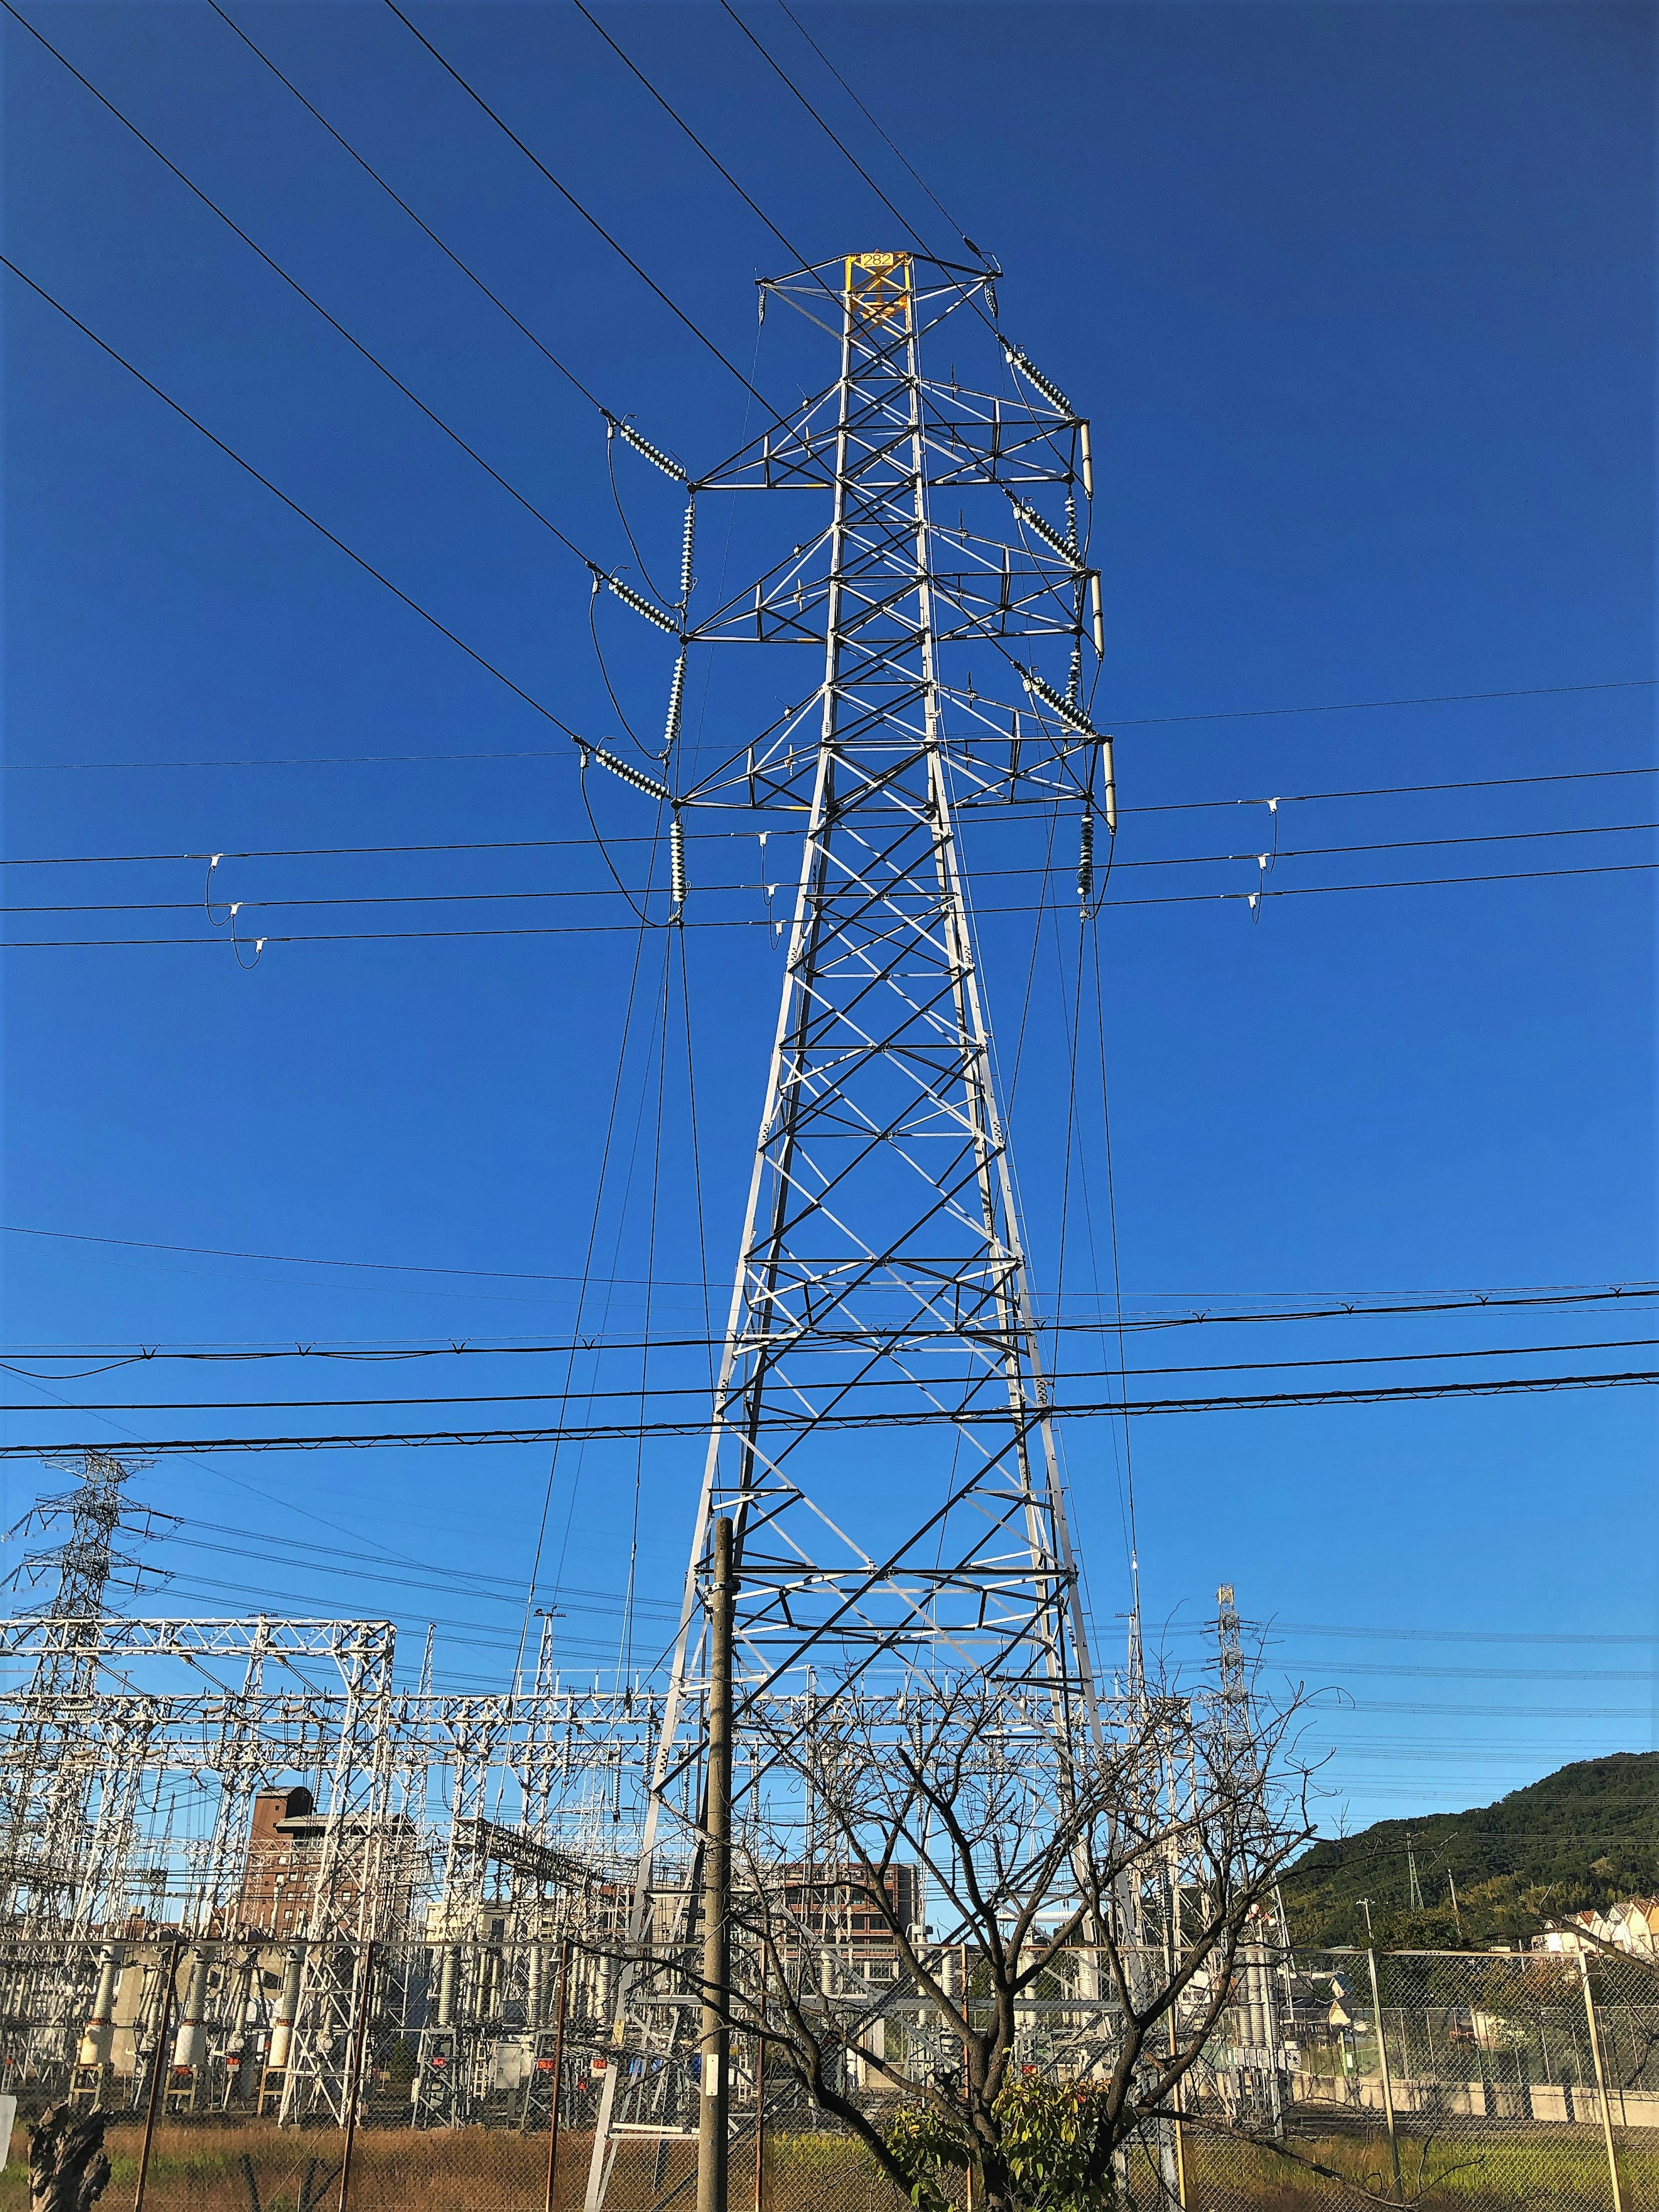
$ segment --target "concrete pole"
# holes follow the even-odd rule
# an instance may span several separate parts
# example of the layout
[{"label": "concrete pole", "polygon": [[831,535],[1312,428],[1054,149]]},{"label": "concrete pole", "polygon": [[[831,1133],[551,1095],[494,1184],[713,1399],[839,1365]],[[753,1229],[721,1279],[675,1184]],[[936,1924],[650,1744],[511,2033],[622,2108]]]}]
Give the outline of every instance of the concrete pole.
[{"label": "concrete pole", "polygon": [[1374,1948],[1366,1953],[1373,2004],[1374,2027],[1376,2039],[1384,2114],[1396,2201],[1404,2202],[1391,2079],[1386,2045],[1386,2038]]},{"label": "concrete pole", "polygon": [[731,1826],[733,1573],[733,1524],[723,1516],[713,1522],[714,1571],[709,1601],[709,1678],[702,1902],[703,1936],[697,2212],[727,2212],[729,2038],[725,2016],[730,1959],[729,1929]]},{"label": "concrete pole", "polygon": [[156,2031],[136,2184],[133,2212],[143,2212],[154,2134],[170,2058],[167,2041],[183,1942],[175,1938],[166,1954]]},{"label": "concrete pole", "polygon": [[559,2136],[564,2043],[572,1946],[568,1938],[562,1942],[556,1998],[550,2120],[550,2138],[546,2173],[544,2212],[554,2212]]},{"label": "concrete pole", "polygon": [[1613,2212],[1623,2212],[1622,2193],[1615,2150],[1607,2083],[1585,1950],[1581,1944],[1578,1957],[1595,2083],[1601,2109],[1605,2149],[1608,2166],[1612,2195]]}]

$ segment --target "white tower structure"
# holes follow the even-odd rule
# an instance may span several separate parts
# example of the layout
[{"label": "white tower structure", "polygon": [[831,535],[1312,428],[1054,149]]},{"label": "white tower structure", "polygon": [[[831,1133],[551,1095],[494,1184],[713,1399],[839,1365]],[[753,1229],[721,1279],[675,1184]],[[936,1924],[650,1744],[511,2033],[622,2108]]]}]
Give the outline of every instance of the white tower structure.
[{"label": "white tower structure", "polygon": [[[994,276],[889,252],[857,254],[763,286],[834,332],[841,356],[836,380],[728,463],[690,483],[678,618],[617,593],[679,639],[661,784],[595,745],[584,751],[672,810],[676,898],[684,898],[683,811],[740,805],[805,830],[788,947],[636,1893],[635,1933],[662,1923],[660,1857],[684,1867],[696,1844],[705,1734],[705,1595],[715,1520],[734,1523],[736,1731],[757,1701],[805,1695],[905,1696],[942,1679],[995,1680],[1057,1753],[1097,1723],[1095,1686],[957,827],[969,811],[1069,810],[1079,822],[1079,899],[1091,909],[1096,818],[1116,827],[1110,740],[1091,726],[1085,681],[1103,647],[1098,576],[1088,556],[1089,428],[1059,388],[997,329]],[[822,675],[802,702],[707,775],[689,775],[677,743],[689,647],[758,643],[817,647]],[[757,490],[788,495],[793,550],[708,616],[691,621],[691,550],[699,499]],[[608,2075],[589,2203],[597,2203],[619,2069]],[[974,385],[939,372],[947,322],[955,356],[987,364]],[[668,457],[620,424],[620,434],[672,475]]]}]

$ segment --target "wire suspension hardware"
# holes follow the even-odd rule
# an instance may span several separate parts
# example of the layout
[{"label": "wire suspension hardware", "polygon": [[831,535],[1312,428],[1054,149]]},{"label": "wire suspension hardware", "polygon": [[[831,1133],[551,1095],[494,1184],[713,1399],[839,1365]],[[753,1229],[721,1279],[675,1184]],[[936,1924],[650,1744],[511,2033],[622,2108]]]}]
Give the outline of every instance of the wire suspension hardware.
[{"label": "wire suspension hardware", "polygon": [[678,738],[681,726],[687,656],[684,645],[677,657],[671,679],[669,701],[665,721],[663,757],[665,762],[672,754]]},{"label": "wire suspension hardware", "polygon": [[1011,502],[1020,519],[1075,568],[1082,569],[1083,564],[1073,532],[1063,533],[1053,525],[1030,502],[1011,495]]},{"label": "wire suspension hardware", "polygon": [[672,817],[670,828],[671,899],[673,911],[678,915],[684,907],[687,892],[684,832],[679,811],[676,810]]},{"label": "wire suspension hardware", "polygon": [[696,532],[696,493],[689,494],[683,530],[680,579],[680,607],[683,618],[689,605],[695,582],[693,569]]},{"label": "wire suspension hardware", "polygon": [[596,576],[625,605],[659,629],[672,635],[679,635],[679,625],[672,617],[664,612],[641,594],[614,575],[595,570]]},{"label": "wire suspension hardware", "polygon": [[[1005,335],[1000,339],[1007,359],[1062,415],[1073,421],[1081,421],[1070,401],[1056,385],[1039,370],[1019,347]],[[1091,496],[1091,486],[1085,482],[1085,493]],[[1086,456],[1087,447],[1085,436],[1085,451]]]},{"label": "wire suspension hardware", "polygon": [[585,770],[590,760],[596,761],[624,782],[660,801],[670,801],[671,794],[665,784],[644,774],[617,756],[590,740],[578,739],[581,765]]},{"label": "wire suspension hardware", "polygon": [[672,479],[682,483],[689,482],[687,471],[668,455],[647,439],[626,420],[606,412],[607,435],[617,435]]},{"label": "wire suspension hardware", "polygon": [[1086,713],[1080,705],[1064,696],[1048,683],[1036,670],[1027,668],[1020,671],[1026,691],[1047,705],[1071,727],[1080,734],[1097,741],[1100,734],[1095,731]]}]

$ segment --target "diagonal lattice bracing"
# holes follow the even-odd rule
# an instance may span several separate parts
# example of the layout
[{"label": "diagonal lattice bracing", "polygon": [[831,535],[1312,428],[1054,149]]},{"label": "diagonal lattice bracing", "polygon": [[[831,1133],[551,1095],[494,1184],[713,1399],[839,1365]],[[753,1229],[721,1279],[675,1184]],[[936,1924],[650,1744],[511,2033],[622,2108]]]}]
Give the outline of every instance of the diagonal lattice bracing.
[{"label": "diagonal lattice bracing", "polygon": [[[798,534],[804,494],[826,502],[788,556],[684,635],[682,643],[817,646],[820,688],[700,782],[669,762],[674,805],[772,807],[805,819],[802,859],[672,1681],[652,1780],[632,1937],[647,1949],[672,1932],[653,1896],[655,1851],[679,1864],[698,1850],[704,1692],[701,1607],[714,1521],[729,1516],[735,1534],[735,1728],[781,1696],[904,1698],[944,1680],[987,1680],[1025,1712],[1058,1778],[1074,1741],[1099,1725],[957,836],[957,808],[988,802],[1112,811],[1109,744],[1091,729],[1080,689],[1085,638],[1101,648],[1097,580],[1086,564],[1087,428],[1016,348],[997,339],[988,280],[884,253],[832,264],[841,301],[840,375],[793,419],[691,488],[693,503],[715,491],[785,490]],[[680,2029],[644,1996],[650,1975],[619,1988],[617,2032],[652,2081]],[[956,318],[955,349],[977,340],[1002,386],[980,393],[924,372],[923,337]],[[614,2067],[604,2091],[587,2203],[602,2201],[613,2130],[647,2117]],[[826,270],[767,287],[819,319]],[[965,647],[1003,672],[1008,700],[976,689]],[[738,1803],[766,1788],[765,1760],[738,1775]],[[1057,653],[1048,676],[1018,656]]]}]

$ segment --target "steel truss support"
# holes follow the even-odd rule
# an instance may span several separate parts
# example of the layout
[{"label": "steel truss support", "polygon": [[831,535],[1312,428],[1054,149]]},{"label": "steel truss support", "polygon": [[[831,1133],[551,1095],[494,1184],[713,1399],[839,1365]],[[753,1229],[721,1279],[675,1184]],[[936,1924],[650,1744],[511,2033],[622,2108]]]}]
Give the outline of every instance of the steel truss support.
[{"label": "steel truss support", "polygon": [[[807,820],[788,951],[634,1906],[633,1945],[692,1938],[687,1914],[672,1928],[653,1853],[669,1832],[697,1849],[706,1738],[705,1613],[712,1524],[729,1516],[736,1527],[736,1730],[755,1703],[821,1685],[878,1697],[980,1676],[1035,1704],[1060,1790],[1073,1745],[1100,1723],[956,822],[960,803],[1073,798],[1088,817],[1105,746],[1083,708],[1079,681],[1091,577],[1077,504],[1087,426],[1012,348],[1001,398],[924,374],[923,331],[958,314],[960,347],[988,335],[987,283],[890,252],[861,255],[769,288],[817,314],[827,291],[839,304],[840,375],[791,422],[693,488],[697,491],[821,488],[830,513],[786,560],[687,635],[712,642],[819,642],[823,675],[816,697],[762,736],[729,774],[750,804],[805,809]],[[684,2040],[685,2020],[624,1980],[617,2037],[643,2053],[642,2081]],[[586,2205],[602,2203],[615,2130],[647,2120],[611,2069],[596,2132]],[[1024,704],[1001,707],[945,672],[944,652],[972,645],[1016,678]],[[1069,657],[1051,682],[1013,657],[1008,640],[1060,641]],[[1050,518],[1029,496],[1043,487],[1064,508]],[[947,485],[954,512],[943,527],[932,507]],[[708,779],[689,800],[722,795]]]}]

